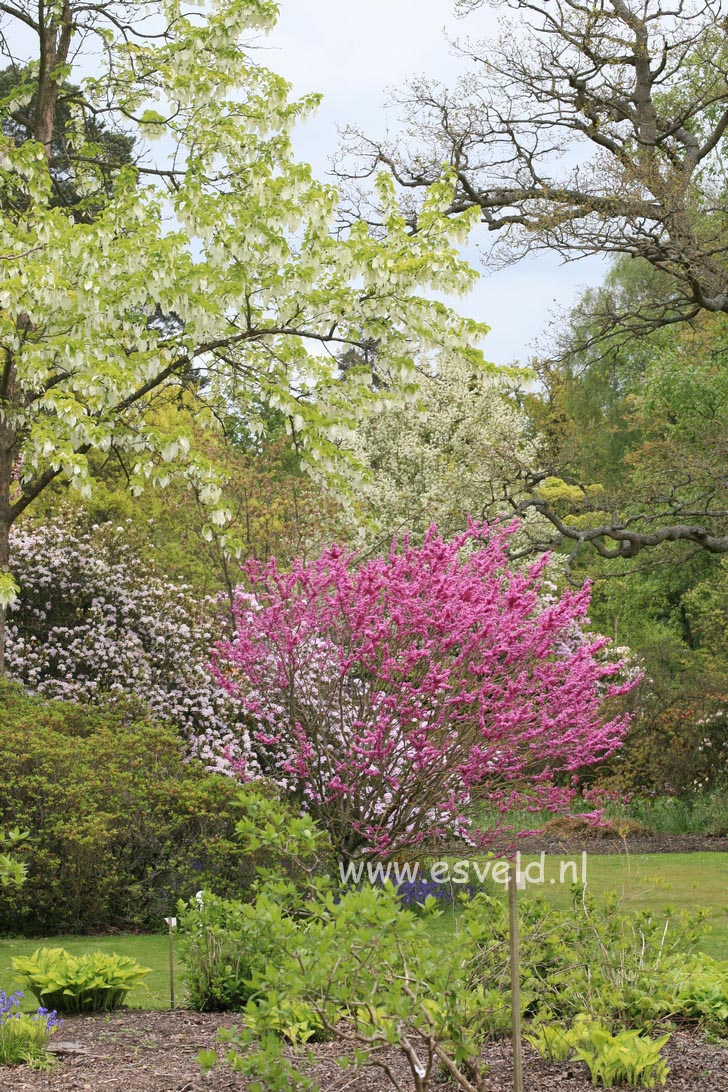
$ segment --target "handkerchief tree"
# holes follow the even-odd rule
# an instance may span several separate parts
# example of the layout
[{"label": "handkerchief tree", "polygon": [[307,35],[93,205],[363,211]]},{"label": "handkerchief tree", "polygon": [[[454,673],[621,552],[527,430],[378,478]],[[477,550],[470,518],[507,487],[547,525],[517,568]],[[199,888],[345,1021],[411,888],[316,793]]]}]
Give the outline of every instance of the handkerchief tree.
[{"label": "handkerchief tree", "polygon": [[[89,460],[98,451],[122,458],[133,490],[184,473],[209,503],[211,525],[228,521],[213,467],[194,451],[189,435],[167,431],[150,408],[184,388],[215,414],[251,413],[256,406],[276,406],[296,432],[303,457],[327,466],[336,456],[337,430],[345,428],[364,398],[381,396],[360,372],[337,375],[335,349],[375,344],[392,392],[412,381],[413,360],[442,346],[468,353],[484,330],[422,295],[429,289],[465,290],[473,275],[453,249],[472,224],[471,213],[454,224],[442,215],[452,196],[447,182],[432,189],[415,238],[409,233],[386,176],[379,180],[385,227],[374,236],[362,221],[342,235],[333,230],[337,191],[314,180],[308,167],[293,160],[289,132],[318,102],[314,95],[292,103],[287,82],[256,62],[245,39],[274,25],[277,9],[271,0],[212,0],[202,7],[158,0],[137,9],[121,2],[89,4],[76,0],[10,0],[2,5],[2,40],[35,43],[19,65],[15,87],[1,80],[0,217],[0,675],[3,670],[4,608],[17,591],[9,574],[9,529],[43,491],[60,478],[85,494],[91,487]],[[118,156],[108,153],[116,130]]]},{"label": "handkerchief tree", "polygon": [[477,813],[487,802],[504,812],[516,806],[561,810],[574,797],[573,775],[609,755],[620,745],[629,718],[603,714],[603,700],[631,688],[635,681],[615,679],[621,667],[606,654],[607,639],[585,633],[589,588],[557,595],[540,585],[546,556],[521,573],[510,568],[506,552],[509,533],[471,524],[468,531],[447,542],[432,527],[420,547],[393,544],[390,554],[361,562],[334,546],[317,561],[283,574],[272,560],[267,566],[247,563],[250,590],[239,589],[235,609],[236,635],[218,645],[213,666],[219,680],[250,716],[255,768],[240,774],[256,777],[261,770],[323,825],[343,860],[362,854],[388,857],[412,850],[425,839],[462,835],[478,840]]}]

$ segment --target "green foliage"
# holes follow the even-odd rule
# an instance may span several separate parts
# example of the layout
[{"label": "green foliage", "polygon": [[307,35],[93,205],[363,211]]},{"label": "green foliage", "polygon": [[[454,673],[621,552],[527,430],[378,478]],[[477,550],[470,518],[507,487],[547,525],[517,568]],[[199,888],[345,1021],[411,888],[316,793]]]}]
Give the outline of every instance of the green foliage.
[{"label": "green foliage", "polygon": [[[188,982],[196,999],[213,1005],[221,998],[246,998],[242,1033],[226,1039],[226,1060],[237,1070],[278,1090],[312,1087],[282,1055],[286,1045],[325,1037],[342,1038],[355,1049],[355,1065],[381,1064],[384,1051],[410,1042],[409,1061],[414,1076],[423,1059],[443,1065],[454,1080],[470,1079],[481,1089],[482,1072],[478,1057],[484,1039],[493,1025],[491,1002],[502,1008],[500,991],[482,981],[477,970],[478,942],[485,941],[487,927],[475,910],[467,916],[467,928],[444,946],[430,926],[439,913],[435,899],[427,898],[421,914],[402,907],[393,886],[339,892],[321,870],[328,853],[327,841],[308,816],[298,816],[253,786],[240,793],[243,816],[237,829],[248,850],[267,854],[252,904],[226,903],[205,894],[179,909]],[[205,1054],[204,1065],[215,1064],[212,1054]],[[285,847],[279,834],[286,829]],[[237,965],[229,956],[237,950]]]},{"label": "green foliage", "polygon": [[[5,852],[0,852],[0,887],[6,888],[12,886],[19,887],[24,883],[27,873],[27,866],[10,854]],[[0,848],[5,846],[12,848],[28,837],[28,831],[22,832],[16,827],[6,832],[0,829]]]},{"label": "green foliage", "polygon": [[225,900],[203,890],[187,902],[178,904],[177,913],[179,936],[177,951],[184,968],[187,1004],[196,1011],[241,1011],[253,993],[251,983],[252,963],[258,954],[256,920],[250,905],[236,900]]},{"label": "green foliage", "polygon": [[[284,902],[291,907],[299,906],[307,895],[315,894],[329,886],[325,870],[332,862],[333,849],[329,837],[308,814],[296,814],[292,807],[261,787],[251,782],[238,793],[237,805],[243,812],[236,825],[236,834],[248,854],[263,854],[263,859],[256,868],[262,882],[267,882],[269,890],[275,890]],[[280,839],[283,828],[286,832],[285,840]]]},{"label": "green foliage", "polygon": [[[134,139],[119,132],[108,129],[99,120],[97,113],[89,109],[78,86],[66,84],[59,89],[49,167],[53,188],[52,204],[56,206],[71,209],[79,205],[82,216],[94,209],[94,205],[111,196],[114,178],[122,166],[131,162]],[[33,137],[32,128],[38,102],[37,75],[30,66],[22,71],[14,65],[0,71],[0,98],[3,109],[1,130],[19,146]],[[85,140],[96,148],[96,158],[99,166],[98,183],[101,191],[94,202],[87,190],[83,195],[75,187],[73,145],[79,142],[74,130],[80,120]]]},{"label": "green foliage", "polygon": [[524,1039],[544,1058],[552,1062],[559,1062],[568,1060],[571,1056],[575,1047],[581,1038],[577,1028],[570,1029],[556,1023],[535,1023],[528,1033],[524,1034]]},{"label": "green foliage", "polygon": [[[537,365],[542,388],[526,398],[542,449],[541,465],[553,476],[538,491],[565,524],[578,527],[618,525],[632,532],[652,533],[664,527],[691,526],[716,535],[725,535],[728,380],[724,359],[728,333],[725,316],[704,315],[689,327],[669,327],[627,340],[615,326],[606,337],[602,317],[619,313],[645,314],[652,301],[669,299],[669,282],[644,262],[622,259],[616,262],[603,287],[588,291],[574,310],[561,340],[562,359]],[[727,755],[715,751],[717,741],[726,739],[725,722],[714,723],[728,703],[728,661],[725,654],[726,606],[725,561],[669,534],[661,546],[634,553],[605,538],[599,545],[616,549],[617,557],[605,559],[571,541],[578,555],[572,562],[572,577],[595,580],[591,610],[594,627],[630,649],[644,672],[644,683],[631,700],[636,714],[631,735],[608,767],[622,789],[683,796],[700,787],[722,787]],[[602,495],[587,496],[589,483],[601,483]]]},{"label": "green foliage", "polygon": [[[319,104],[318,95],[290,102],[287,81],[260,64],[248,42],[276,25],[277,5],[269,0],[215,0],[192,17],[175,2],[164,7],[153,30],[137,11],[122,35],[112,12],[89,14],[82,4],[68,3],[40,34],[29,69],[0,81],[0,124],[3,128],[2,197],[3,310],[0,316],[0,355],[7,361],[3,395],[0,538],[55,478],[88,498],[99,459],[122,460],[133,493],[182,478],[209,514],[202,531],[231,554],[245,545],[228,526],[234,513],[221,493],[221,475],[199,438],[159,411],[179,397],[204,426],[233,415],[242,419],[237,432],[257,437],[276,415],[295,438],[297,457],[319,472],[333,472],[342,462],[341,436],[356,427],[360,407],[413,385],[417,357],[445,351],[479,363],[483,324],[465,320],[432,296],[432,289],[465,292],[477,278],[458,251],[478,218],[475,211],[449,217],[455,179],[434,183],[418,211],[418,231],[413,235],[386,172],[376,182],[382,216],[381,231],[359,219],[344,233],[336,229],[339,194],[294,159],[290,130]],[[342,377],[328,346],[360,345],[365,338],[377,343],[387,381],[380,393],[358,376]],[[90,32],[104,40],[97,71],[89,77],[76,70],[80,41]],[[127,163],[133,141],[165,136],[178,148],[172,165],[166,148],[157,159],[147,146],[138,168]],[[123,116],[129,132],[111,135],[98,118]],[[35,117],[23,120],[20,100],[36,96]],[[72,191],[58,196],[60,173]],[[2,596],[12,591],[3,574]],[[21,96],[9,85],[22,80]]]},{"label": "green foliage", "polygon": [[49,1036],[42,1022],[35,1019],[30,1014],[20,1013],[12,1020],[0,1024],[0,1065],[6,1066],[27,1065],[35,1069],[47,1069],[53,1066],[54,1060],[48,1051]]},{"label": "green foliage", "polygon": [[[297,999],[292,999],[286,995],[274,995],[249,1001],[244,1014],[245,1025],[258,1039],[271,1033],[293,1044],[330,1040],[334,1037],[333,1032],[325,1026],[323,1018],[311,1004]],[[341,1018],[345,1018],[346,1012],[343,1008],[340,1013]]]},{"label": "green foliage", "polygon": [[[340,499],[301,470],[290,440],[284,435],[259,441],[254,450],[246,450],[210,424],[204,428],[191,411],[173,401],[156,410],[155,416],[170,432],[189,433],[195,446],[218,470],[224,480],[222,500],[230,513],[230,527],[245,556],[265,561],[272,555],[285,564],[296,556],[313,557],[327,544],[343,537]],[[200,596],[213,595],[240,582],[239,561],[223,548],[224,530],[208,524],[209,513],[192,484],[173,479],[164,490],[150,485],[139,498],[129,492],[125,469],[118,461],[97,457],[89,460],[94,483],[92,496],[84,500],[69,492],[65,483],[56,483],[34,504],[34,516],[41,521],[49,520],[58,511],[81,531],[93,532],[94,525],[124,525],[125,535],[135,551],[153,571],[163,572],[168,581],[186,583]]]},{"label": "green foliage", "polygon": [[40,1004],[65,1013],[77,1013],[110,1011],[120,1007],[129,991],[140,984],[150,971],[131,957],[96,951],[76,958],[61,948],[39,948],[29,957],[15,957],[12,962],[19,978],[28,986]]},{"label": "green foliage", "polygon": [[[286,1051],[327,1034],[342,1044],[356,1068],[386,1065],[385,1052],[399,1046],[410,1065],[414,1087],[424,1092],[438,1067],[461,1089],[486,1089],[486,1079],[479,1058],[485,1039],[510,1030],[507,908],[503,899],[481,893],[460,903],[446,929],[436,927],[441,911],[431,895],[416,912],[405,906],[392,887],[339,890],[316,872],[320,836],[307,817],[290,820],[295,881],[290,860],[276,859],[273,850],[287,821],[277,801],[249,787],[243,795],[244,816],[238,828],[251,850],[272,850],[252,904],[227,904],[209,895],[181,910],[194,975],[213,967],[221,993],[244,1001],[241,1032],[223,1035],[227,1062],[268,1089],[310,1088]],[[557,908],[541,898],[523,899],[520,908],[522,1002],[524,1015],[536,1019],[533,1034],[541,1050],[554,1059],[580,1051],[602,1085],[622,1079],[650,1088],[665,1072],[657,1044],[643,1037],[642,1030],[700,1003],[679,1000],[678,982],[689,996],[690,947],[697,937],[697,921],[668,910],[663,914],[622,912],[615,897],[605,898],[598,907],[579,889],[571,907]],[[229,946],[219,960],[210,943],[222,937]],[[203,1060],[208,1068],[215,1060],[208,1052]]]},{"label": "green foliage", "polygon": [[[274,1032],[267,1032],[257,1037],[250,1029],[244,1029],[238,1034],[219,1028],[218,1039],[225,1049],[225,1060],[233,1071],[251,1078],[250,1092],[319,1092],[319,1086],[296,1068],[295,1059],[291,1060],[281,1052],[281,1037]],[[220,1062],[216,1050],[203,1050],[198,1053],[198,1061],[204,1074],[208,1073]]]},{"label": "green foliage", "polygon": [[570,1028],[554,1024],[539,1024],[524,1038],[544,1057],[551,1061],[562,1061],[572,1058],[587,1063],[594,1084],[609,1088],[619,1085],[626,1085],[631,1088],[654,1088],[658,1082],[664,1086],[669,1069],[660,1052],[670,1038],[668,1034],[655,1041],[635,1030],[623,1030],[614,1035],[603,1024],[583,1016],[576,1019]]},{"label": "green foliage", "polygon": [[[320,876],[322,866],[331,851],[327,840],[308,815],[298,815],[277,799],[251,783],[238,793],[236,804],[242,815],[236,825],[236,832],[245,854],[256,861],[258,892],[263,884],[267,896],[253,903],[224,899],[207,891],[201,891],[187,902],[178,904],[179,953],[185,972],[187,1002],[194,1009],[212,1011],[242,1010],[254,994],[253,975],[276,957],[278,932],[287,928],[295,932],[295,915],[300,913],[308,895],[328,888],[328,882]],[[301,1024],[300,1015],[293,1014],[288,1025],[288,1014],[282,1012],[276,1030],[283,1032],[287,1025],[290,1034]],[[281,839],[281,829],[286,831],[285,841]]]},{"label": "green foliage", "polygon": [[10,1066],[25,1065],[35,1069],[50,1069],[55,1062],[48,1050],[50,1038],[60,1023],[56,1018],[56,1014],[41,1008],[37,1013],[29,1014],[20,1011],[22,993],[16,993],[9,996],[0,989],[0,1066]]},{"label": "green foliage", "polygon": [[626,808],[620,809],[639,822],[644,829],[657,834],[703,834],[721,836],[728,836],[728,802],[723,789],[710,792],[697,792],[683,798],[667,797],[634,797]]},{"label": "green foliage", "polygon": [[[250,996],[244,1009],[242,1034],[227,1040],[228,1057],[240,1072],[265,1078],[270,1088],[285,1088],[289,1073],[280,1069],[287,1041],[301,1044],[324,1032],[354,1051],[356,1067],[379,1064],[386,1049],[401,1047],[414,1071],[442,1065],[459,1088],[486,1088],[478,1057],[487,1038],[510,1030],[507,910],[503,900],[481,894],[463,902],[451,931],[432,928],[439,913],[434,898],[426,900],[423,915],[403,907],[392,888],[351,890],[337,896],[332,891],[310,900],[292,914],[267,887],[262,887],[254,904],[245,909]],[[688,921],[676,930],[673,915],[622,914],[613,899],[597,909],[583,899],[570,909],[557,910],[538,898],[521,902],[522,1003],[525,1015],[536,1019],[531,1038],[535,1046],[554,1061],[569,1056],[582,1057],[592,1069],[594,1079],[607,1087],[624,1080],[634,1087],[650,1087],[666,1073],[659,1052],[666,1039],[653,1044],[641,1031],[675,1013],[688,1014],[689,1003],[679,1000],[676,983],[683,983],[686,998],[691,978],[679,975],[691,964],[684,950],[694,936]]]},{"label": "green foliage", "polygon": [[[280,1068],[287,1041],[304,1041],[324,1031],[354,1053],[355,1067],[387,1065],[383,1055],[394,1046],[404,1049],[416,1088],[427,1088],[423,1074],[442,1066],[458,1087],[484,1089],[484,1071],[479,1055],[491,1022],[492,988],[484,984],[477,970],[478,944],[486,942],[487,927],[474,907],[464,912],[464,927],[446,943],[432,933],[430,919],[438,914],[434,899],[427,900],[425,917],[402,907],[392,886],[351,890],[335,898],[332,892],[308,903],[298,918],[280,914],[280,903],[262,890],[253,909],[259,921],[267,923],[270,950],[276,952],[275,958],[255,964],[252,981],[255,991],[244,1012],[245,1031],[229,1043],[227,1057],[240,1072],[266,1080],[268,1088],[291,1088]],[[252,1031],[260,1040],[253,1045]]]},{"label": "green foliage", "polygon": [[[617,1026],[645,1028],[663,1019],[675,1000],[675,977],[687,963],[690,949],[699,935],[700,915],[693,918],[667,909],[661,913],[623,911],[615,895],[605,895],[598,902],[579,891],[572,906],[558,908],[539,896],[520,901],[520,930],[522,1001],[525,1015],[571,1022],[582,1012]],[[509,945],[507,911],[503,900],[481,893],[472,900],[472,912],[484,926],[486,941],[478,947],[477,966],[483,982],[505,995],[510,982],[505,954]]]},{"label": "green foliage", "polygon": [[202,886],[214,886],[223,895],[238,895],[249,889],[252,867],[234,836],[236,783],[231,779],[206,773],[199,764],[184,761],[175,731],[169,727],[126,720],[122,709],[112,715],[61,702],[46,702],[26,696],[19,688],[5,683],[0,688],[3,730],[0,734],[0,825],[15,822],[33,832],[24,850],[28,878],[22,888],[0,888],[0,927],[10,931],[43,936],[61,931],[82,932],[101,927],[158,926],[180,897],[187,898]]},{"label": "green foliage", "polygon": [[665,1085],[669,1068],[659,1052],[670,1038],[669,1033],[654,1041],[634,1030],[625,1030],[613,1035],[600,1024],[584,1024],[582,1044],[574,1052],[574,1058],[586,1062],[595,1085],[601,1084],[604,1088],[611,1088],[618,1084],[625,1084],[631,1088],[653,1088],[658,1084]]},{"label": "green foliage", "polygon": [[688,964],[676,980],[676,1000],[672,1008],[673,1014],[695,1020],[711,1030],[724,1035],[728,1029],[728,961],[719,962],[702,953],[695,956]]}]

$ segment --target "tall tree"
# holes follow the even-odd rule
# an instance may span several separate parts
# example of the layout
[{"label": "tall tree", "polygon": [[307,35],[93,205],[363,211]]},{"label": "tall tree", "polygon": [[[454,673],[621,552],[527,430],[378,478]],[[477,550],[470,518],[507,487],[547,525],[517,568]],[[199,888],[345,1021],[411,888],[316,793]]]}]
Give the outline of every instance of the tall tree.
[{"label": "tall tree", "polygon": [[[724,316],[706,314],[678,332],[662,329],[627,345],[617,336],[596,348],[589,335],[599,320],[597,311],[605,297],[640,300],[634,264],[618,263],[603,289],[587,293],[574,312],[563,339],[570,350],[541,369],[542,390],[528,398],[538,426],[546,438],[538,465],[522,466],[522,477],[531,493],[526,500],[514,499],[515,505],[540,512],[572,551],[572,561],[588,544],[606,559],[634,559],[644,548],[677,544],[677,560],[696,550],[718,555],[728,553],[728,482],[725,471],[728,446],[728,377],[724,364],[728,329]],[[653,286],[649,274],[645,278],[648,292]]]},{"label": "tall tree", "polygon": [[[359,136],[352,144],[365,163],[352,173],[361,175],[386,162],[403,186],[413,193],[439,177],[444,161],[458,178],[452,212],[477,207],[488,230],[500,237],[499,255],[510,260],[536,249],[556,250],[568,259],[588,253],[639,256],[669,277],[670,291],[645,298],[637,312],[601,314],[602,325],[626,324],[634,332],[689,319],[704,311],[728,313],[726,181],[722,154],[728,122],[728,58],[725,5],[719,0],[607,0],[592,5],[575,0],[495,0],[495,6],[516,11],[499,38],[459,46],[470,70],[452,91],[426,79],[417,80],[399,97],[416,140],[414,148]],[[462,14],[481,8],[486,0],[458,0]],[[412,205],[412,222],[417,223],[416,202]]]},{"label": "tall tree", "polygon": [[355,491],[362,520],[385,542],[406,533],[413,540],[421,541],[434,521],[445,536],[453,536],[466,530],[469,519],[492,520],[509,511],[507,502],[518,467],[537,454],[528,432],[528,418],[510,400],[506,374],[442,354],[439,360],[422,373],[417,393],[401,406],[390,405],[364,417],[351,442],[359,465],[367,469]]},{"label": "tall tree", "polygon": [[[82,128],[85,144],[95,146],[95,160],[98,171],[99,185],[105,197],[111,196],[114,179],[121,167],[133,161],[134,137],[116,128],[109,128],[97,118],[78,86],[66,83],[59,87],[49,159],[49,171],[55,194],[55,203],[66,208],[77,208],[79,215],[87,217],[94,215],[89,191],[80,192],[75,183],[75,166],[79,127]],[[0,72],[0,100],[4,106],[2,122],[3,133],[12,138],[16,147],[34,138],[38,101],[38,79],[32,67],[23,69],[14,64]]]},{"label": "tall tree", "polygon": [[[272,27],[278,10],[271,0],[214,0],[202,11],[190,12],[175,0],[157,0],[135,16],[125,3],[4,2],[1,14],[36,42],[32,83],[4,102],[0,177],[0,603],[8,603],[15,591],[8,569],[10,528],[51,482],[63,476],[83,494],[90,489],[89,455],[114,449],[125,461],[132,490],[184,472],[210,507],[213,524],[227,521],[213,467],[192,450],[190,434],[167,429],[148,410],[173,387],[186,388],[215,412],[228,414],[231,406],[273,405],[289,422],[304,457],[327,465],[338,454],[330,432],[374,391],[358,379],[340,383],[331,348],[378,343],[378,357],[392,387],[411,374],[415,357],[437,345],[462,346],[466,356],[483,329],[418,293],[431,285],[457,291],[470,285],[473,275],[454,250],[474,220],[470,213],[454,222],[443,215],[453,199],[449,182],[432,188],[415,238],[399,211],[392,184],[383,176],[377,186],[387,209],[385,231],[375,236],[362,221],[342,237],[331,230],[338,194],[293,160],[289,131],[318,101],[315,96],[291,103],[285,81],[256,62],[245,38]],[[71,215],[58,201],[51,168],[64,87],[81,88],[71,110],[65,153],[79,199]],[[94,136],[122,123],[141,154],[136,166],[123,165],[112,179]],[[16,140],[9,125],[23,100],[33,103],[31,139]],[[82,78],[83,59],[93,57],[95,76]],[[141,141],[160,136],[156,157]],[[0,670],[2,674],[4,614],[0,610]],[[94,133],[84,119],[90,113],[97,127]]]}]

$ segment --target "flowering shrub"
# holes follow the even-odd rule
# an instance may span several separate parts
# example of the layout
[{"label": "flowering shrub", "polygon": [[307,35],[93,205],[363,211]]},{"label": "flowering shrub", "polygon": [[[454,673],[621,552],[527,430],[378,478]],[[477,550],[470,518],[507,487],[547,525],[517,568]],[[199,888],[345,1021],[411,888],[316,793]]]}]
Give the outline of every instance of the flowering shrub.
[{"label": "flowering shrub", "polygon": [[624,715],[606,720],[599,711],[603,699],[634,684],[609,682],[620,668],[602,655],[607,640],[586,638],[582,631],[590,591],[567,592],[545,605],[538,592],[546,558],[522,572],[510,571],[505,551],[508,534],[472,524],[467,532],[446,543],[432,527],[420,548],[409,544],[357,566],[353,557],[334,545],[317,561],[283,574],[274,563],[246,565],[252,591],[238,590],[234,605],[235,637],[217,646],[213,667],[222,686],[256,722],[251,736],[259,767],[319,819],[340,854],[391,855],[437,835],[472,833],[473,808],[487,798],[503,811],[519,806],[559,808],[572,799],[571,777],[580,768],[608,756],[619,744],[629,722]]},{"label": "flowering shrub", "polygon": [[19,991],[9,995],[0,989],[0,1065],[17,1065],[26,1064],[34,1068],[47,1068],[53,1063],[47,1047],[51,1036],[62,1022],[57,1017],[57,1013],[42,1007],[32,1014],[21,1013],[20,1009],[23,993]]},{"label": "flowering shrub", "polygon": [[367,467],[366,479],[356,483],[357,499],[368,518],[384,534],[405,527],[412,538],[420,541],[433,521],[446,536],[464,531],[469,513],[478,512],[483,519],[488,512],[503,510],[504,482],[513,487],[519,466],[534,462],[525,414],[510,403],[502,376],[465,358],[441,354],[433,368],[423,364],[419,371],[417,396],[404,405],[387,404],[366,415],[350,440],[358,460]]},{"label": "flowering shrub", "polygon": [[33,692],[68,701],[105,705],[131,701],[156,719],[174,724],[186,738],[190,754],[201,758],[209,768],[230,772],[230,763],[247,750],[245,730],[239,723],[239,710],[214,683],[205,664],[209,647],[219,632],[220,618],[213,599],[197,603],[186,588],[173,585],[149,571],[126,541],[124,528],[106,524],[86,534],[60,521],[39,526],[25,525],[12,531],[12,571],[22,591],[9,614],[6,655],[9,675]]}]

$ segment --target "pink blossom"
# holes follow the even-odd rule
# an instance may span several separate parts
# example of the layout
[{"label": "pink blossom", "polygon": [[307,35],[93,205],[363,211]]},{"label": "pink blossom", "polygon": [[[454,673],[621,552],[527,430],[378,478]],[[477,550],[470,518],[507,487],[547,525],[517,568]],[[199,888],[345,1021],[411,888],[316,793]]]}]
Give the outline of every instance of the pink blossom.
[{"label": "pink blossom", "polygon": [[472,832],[474,815],[486,800],[505,811],[518,805],[562,810],[574,796],[573,773],[607,757],[619,746],[629,723],[626,716],[604,717],[603,699],[635,684],[614,682],[621,665],[608,660],[606,639],[585,634],[589,588],[541,597],[540,584],[547,557],[521,571],[511,569],[505,552],[509,531],[472,523],[466,533],[445,542],[432,527],[421,547],[393,543],[388,555],[357,564],[354,556],[333,545],[314,563],[296,562],[290,572],[281,572],[274,561],[246,566],[251,590],[238,589],[234,605],[235,637],[216,646],[213,668],[217,680],[255,723],[251,742],[261,770],[302,801],[332,835],[341,853],[397,853],[428,836]]}]

